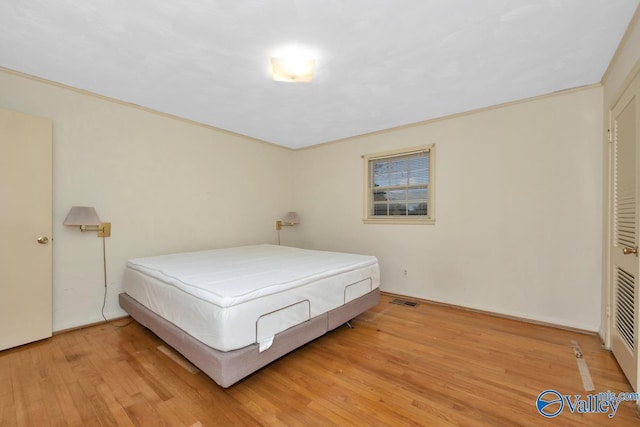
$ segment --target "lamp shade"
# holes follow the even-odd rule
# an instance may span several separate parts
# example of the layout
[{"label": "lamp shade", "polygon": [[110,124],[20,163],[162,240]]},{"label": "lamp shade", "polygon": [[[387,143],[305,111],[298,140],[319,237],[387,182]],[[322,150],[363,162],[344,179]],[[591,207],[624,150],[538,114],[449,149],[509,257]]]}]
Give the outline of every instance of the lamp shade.
[{"label": "lamp shade", "polygon": [[96,212],[95,208],[91,207],[79,206],[73,206],[70,210],[65,219],[63,223],[66,226],[80,226],[87,225],[96,226],[100,224],[100,220]]},{"label": "lamp shade", "polygon": [[295,212],[288,212],[285,216],[283,220],[283,223],[288,224],[298,224],[300,223],[300,219],[297,213]]}]

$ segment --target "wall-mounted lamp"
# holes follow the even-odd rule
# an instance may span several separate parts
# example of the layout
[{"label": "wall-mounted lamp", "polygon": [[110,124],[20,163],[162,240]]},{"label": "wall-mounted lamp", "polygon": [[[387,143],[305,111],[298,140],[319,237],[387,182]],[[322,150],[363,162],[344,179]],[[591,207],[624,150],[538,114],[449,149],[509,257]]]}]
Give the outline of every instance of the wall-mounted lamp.
[{"label": "wall-mounted lamp", "polygon": [[81,232],[88,231],[97,231],[97,236],[102,237],[103,261],[104,285],[104,290],[103,303],[101,313],[106,323],[108,321],[104,313],[107,296],[107,271],[106,258],[105,237],[110,237],[111,233],[111,223],[101,222],[96,212],[95,208],[82,206],[73,206],[70,210],[65,219],[62,225],[69,226],[78,226]]},{"label": "wall-mounted lamp", "polygon": [[281,230],[282,226],[293,226],[300,223],[300,219],[297,213],[295,212],[288,212],[285,216],[283,220],[280,220],[276,221],[276,230]]},{"label": "wall-mounted lamp", "polygon": [[300,223],[300,218],[296,212],[288,212],[282,220],[277,220],[275,228],[278,232],[278,245],[280,245],[280,231],[283,226],[293,226]]},{"label": "wall-mounted lamp", "polygon": [[95,208],[82,206],[72,206],[63,223],[66,226],[78,226],[82,232],[87,231],[97,231],[97,237],[110,237],[111,233],[111,223],[105,222],[101,222],[96,212]]}]

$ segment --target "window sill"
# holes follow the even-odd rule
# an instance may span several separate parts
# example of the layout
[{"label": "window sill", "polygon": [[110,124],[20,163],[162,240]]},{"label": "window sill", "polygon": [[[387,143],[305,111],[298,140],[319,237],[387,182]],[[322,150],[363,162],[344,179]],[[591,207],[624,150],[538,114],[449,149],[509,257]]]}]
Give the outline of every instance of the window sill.
[{"label": "window sill", "polygon": [[435,225],[435,219],[412,219],[393,217],[389,218],[364,218],[362,223],[369,224],[388,224],[417,225]]}]

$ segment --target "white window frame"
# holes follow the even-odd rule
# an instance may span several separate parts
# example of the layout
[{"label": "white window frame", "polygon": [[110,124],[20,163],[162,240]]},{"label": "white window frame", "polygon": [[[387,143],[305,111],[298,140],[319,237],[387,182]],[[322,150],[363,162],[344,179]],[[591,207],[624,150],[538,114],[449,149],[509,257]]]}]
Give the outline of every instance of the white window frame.
[{"label": "white window frame", "polygon": [[[435,224],[435,144],[395,150],[372,154],[363,155],[364,165],[364,211],[363,222],[370,224]],[[429,152],[429,181],[427,185],[427,216],[415,216],[411,215],[403,216],[376,216],[372,215],[373,191],[373,171],[371,166],[375,160],[405,156],[425,152]]]}]

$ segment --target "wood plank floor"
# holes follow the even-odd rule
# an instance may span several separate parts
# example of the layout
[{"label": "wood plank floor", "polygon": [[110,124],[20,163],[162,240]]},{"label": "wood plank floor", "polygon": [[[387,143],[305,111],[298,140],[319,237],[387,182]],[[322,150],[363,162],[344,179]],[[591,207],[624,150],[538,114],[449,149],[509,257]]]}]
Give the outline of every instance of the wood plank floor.
[{"label": "wood plank floor", "polygon": [[380,305],[353,320],[354,330],[343,326],[275,362],[228,389],[222,389],[200,372],[193,373],[157,348],[165,343],[135,322],[120,328],[126,319],[60,334],[47,340],[0,352],[0,426],[197,426],[270,425],[305,426],[355,425],[388,426],[406,425],[449,426],[534,426],[548,424],[567,426],[640,425],[640,417],[634,402],[621,402],[613,421],[603,414],[577,414],[565,408],[558,417],[548,421],[537,412],[534,402],[541,391],[552,388],[563,394],[586,395],[571,344],[572,339],[580,343],[597,392],[632,391],[611,354],[602,349],[597,337],[425,303],[414,308],[389,303],[392,296],[383,295]]}]

